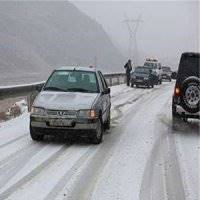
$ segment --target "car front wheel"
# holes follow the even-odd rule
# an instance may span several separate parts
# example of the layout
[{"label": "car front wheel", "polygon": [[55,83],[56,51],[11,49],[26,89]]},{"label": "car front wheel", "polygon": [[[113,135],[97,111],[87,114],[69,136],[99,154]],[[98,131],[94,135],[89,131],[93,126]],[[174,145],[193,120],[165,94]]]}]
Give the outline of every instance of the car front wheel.
[{"label": "car front wheel", "polygon": [[110,124],[111,116],[110,109],[109,112],[108,117],[104,125],[104,128],[109,130],[110,128]]},{"label": "car front wheel", "polygon": [[94,130],[94,135],[92,139],[93,144],[100,144],[102,142],[103,138],[103,133],[102,120],[99,119],[97,123],[97,126],[95,132]]},{"label": "car front wheel", "polygon": [[41,135],[37,134],[35,130],[34,131],[34,127],[33,129],[31,125],[30,126],[30,135],[32,139],[33,140],[38,141],[42,141],[44,137],[44,135]]}]

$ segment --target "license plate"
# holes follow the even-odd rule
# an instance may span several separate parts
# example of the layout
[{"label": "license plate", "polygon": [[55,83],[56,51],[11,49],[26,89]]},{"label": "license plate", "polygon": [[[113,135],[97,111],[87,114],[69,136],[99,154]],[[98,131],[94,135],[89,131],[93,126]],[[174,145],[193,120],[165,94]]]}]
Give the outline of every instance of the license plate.
[{"label": "license plate", "polygon": [[72,120],[62,119],[52,119],[54,120],[50,120],[49,123],[50,126],[61,127],[67,127],[72,126]]},{"label": "license plate", "polygon": [[143,82],[143,80],[139,80],[141,79],[137,80],[137,82]]}]

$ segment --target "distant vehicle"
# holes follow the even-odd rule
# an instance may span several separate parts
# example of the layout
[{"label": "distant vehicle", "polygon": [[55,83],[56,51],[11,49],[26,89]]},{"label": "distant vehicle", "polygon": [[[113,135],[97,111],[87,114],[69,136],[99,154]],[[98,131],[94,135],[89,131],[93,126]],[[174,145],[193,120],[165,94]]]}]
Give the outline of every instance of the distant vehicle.
[{"label": "distant vehicle", "polygon": [[200,117],[200,111],[199,113],[200,107],[200,74],[199,76],[200,70],[200,53],[183,53],[181,57],[179,66],[178,71],[177,78],[175,86],[174,93],[172,101],[172,114],[173,120],[177,120],[175,119],[180,118],[186,120],[189,118],[195,118],[199,119]]},{"label": "distant vehicle", "polygon": [[76,135],[80,137],[85,136],[91,138],[93,143],[98,144],[102,142],[103,132],[104,129],[109,129],[110,125],[110,110],[111,106],[110,95],[110,88],[108,88],[105,78],[100,71],[97,71],[93,68],[75,67],[64,67],[53,72],[36,98],[33,103],[30,116],[30,134],[33,140],[41,141],[45,135],[57,135],[61,134],[67,136],[72,137]]},{"label": "distant vehicle", "polygon": [[152,70],[148,67],[147,67],[140,66],[136,67],[134,71],[131,75],[131,86],[132,88],[135,84],[136,87],[141,86],[152,87],[153,89],[154,85],[154,75],[152,74]]},{"label": "distant vehicle", "polygon": [[172,79],[176,79],[177,77],[177,71],[173,71],[171,77]]},{"label": "distant vehicle", "polygon": [[156,78],[155,83],[157,84],[161,84],[162,82],[162,72],[161,63],[159,63],[157,59],[153,59],[147,58],[144,64],[145,67],[149,67],[152,71],[152,72],[155,76]]},{"label": "distant vehicle", "polygon": [[166,66],[162,66],[162,80],[165,79],[170,81],[171,83],[171,79],[172,73],[171,68]]}]

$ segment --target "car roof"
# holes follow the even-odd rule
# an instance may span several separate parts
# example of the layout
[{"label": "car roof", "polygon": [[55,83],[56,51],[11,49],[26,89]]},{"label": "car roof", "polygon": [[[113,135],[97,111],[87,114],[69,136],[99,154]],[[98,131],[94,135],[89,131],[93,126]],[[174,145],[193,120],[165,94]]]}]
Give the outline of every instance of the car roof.
[{"label": "car roof", "polygon": [[200,57],[200,53],[198,52],[185,52],[181,54],[184,56],[195,56]]},{"label": "car roof", "polygon": [[56,70],[56,71],[63,70],[72,70],[83,71],[87,71],[96,72],[96,68],[95,68],[91,66],[92,67],[87,67],[73,66],[63,66],[57,69]]}]

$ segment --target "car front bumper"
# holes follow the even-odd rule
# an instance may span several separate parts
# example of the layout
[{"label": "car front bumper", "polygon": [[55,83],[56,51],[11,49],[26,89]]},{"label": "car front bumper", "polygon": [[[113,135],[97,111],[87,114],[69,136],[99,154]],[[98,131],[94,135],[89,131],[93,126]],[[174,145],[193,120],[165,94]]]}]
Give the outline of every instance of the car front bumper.
[{"label": "car front bumper", "polygon": [[185,110],[179,105],[175,105],[176,113],[177,117],[185,118],[189,118],[200,119],[200,112],[194,113],[190,113]]},{"label": "car front bumper", "polygon": [[171,79],[171,76],[166,74],[163,74],[162,77],[162,79]]},{"label": "car front bumper", "polygon": [[149,85],[150,84],[150,80],[149,79],[145,80],[137,79],[132,79],[132,83],[134,84],[143,85]]},{"label": "car front bumper", "polygon": [[[45,129],[52,130],[50,129],[69,130],[96,130],[96,129],[98,125],[98,121],[95,117],[94,119],[76,118],[71,119],[67,118],[48,117],[41,116],[30,116],[30,124],[32,128],[37,129]],[[54,126],[50,125],[50,121],[52,120],[68,120],[72,121],[72,122],[70,126]]]}]

